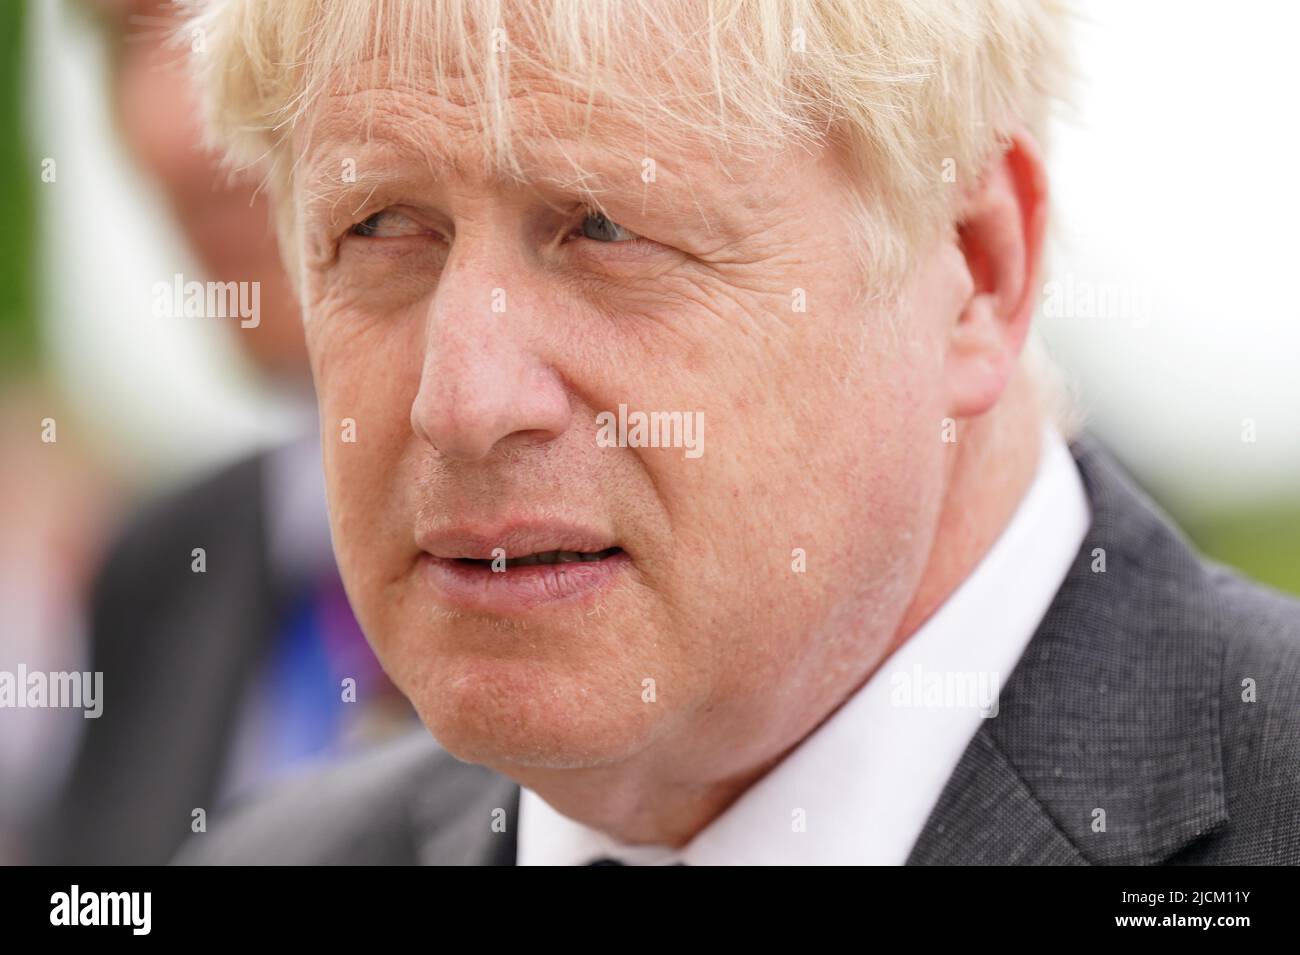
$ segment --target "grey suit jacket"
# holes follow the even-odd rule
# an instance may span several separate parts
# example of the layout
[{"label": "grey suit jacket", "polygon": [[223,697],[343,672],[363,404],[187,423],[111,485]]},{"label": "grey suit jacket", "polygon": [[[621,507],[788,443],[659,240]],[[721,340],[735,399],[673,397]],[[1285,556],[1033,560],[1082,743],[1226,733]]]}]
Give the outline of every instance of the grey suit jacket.
[{"label": "grey suit jacket", "polygon": [[[1062,588],[1005,685],[997,716],[982,722],[943,791],[909,857],[909,864],[1300,864],[1300,604],[1203,560],[1097,444],[1086,435],[1071,445],[1093,509],[1093,523]],[[455,760],[422,731],[387,748],[296,782],[193,838],[177,859],[184,863],[514,864],[518,786],[503,775]]]},{"label": "grey suit jacket", "polygon": [[[73,865],[164,864],[188,836],[192,808],[213,805],[244,695],[273,640],[281,593],[266,547],[264,488],[267,455],[259,453],[166,497],[150,503],[117,539],[96,582],[90,608],[92,669],[104,672],[106,702],[102,717],[87,723],[67,786],[43,824],[42,862]],[[191,549],[206,548],[207,573],[191,573]]]}]

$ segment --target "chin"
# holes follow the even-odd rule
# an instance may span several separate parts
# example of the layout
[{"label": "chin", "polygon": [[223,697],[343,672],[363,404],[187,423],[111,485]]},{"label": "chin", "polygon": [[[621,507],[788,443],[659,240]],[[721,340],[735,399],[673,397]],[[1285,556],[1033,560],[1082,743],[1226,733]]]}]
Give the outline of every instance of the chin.
[{"label": "chin", "polygon": [[611,685],[609,668],[575,671],[572,663],[481,658],[438,661],[422,685],[408,693],[422,721],[441,746],[460,760],[507,771],[512,767],[573,769],[615,764],[635,756],[656,737],[667,712],[664,702],[642,703],[639,678],[616,679]]}]

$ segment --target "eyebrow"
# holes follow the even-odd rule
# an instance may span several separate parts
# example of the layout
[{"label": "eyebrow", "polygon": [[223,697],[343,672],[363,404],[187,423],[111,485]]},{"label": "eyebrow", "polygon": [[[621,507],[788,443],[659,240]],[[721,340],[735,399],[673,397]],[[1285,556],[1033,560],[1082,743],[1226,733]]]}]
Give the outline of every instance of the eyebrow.
[{"label": "eyebrow", "polygon": [[347,148],[331,148],[322,150],[300,169],[296,178],[300,185],[304,208],[312,219],[323,218],[332,220],[342,215],[355,215],[377,192],[431,185],[437,178],[433,169],[427,169],[405,157],[389,155],[377,157],[374,143],[363,143]]},{"label": "eyebrow", "polygon": [[[440,178],[465,177],[464,165],[450,161],[443,167],[390,145],[372,141],[357,148],[325,147],[298,172],[305,222],[334,225],[359,214],[378,194],[393,202],[436,188]],[[605,213],[607,204],[635,209],[639,214],[656,216],[659,220],[714,234],[713,219],[699,202],[688,179],[679,179],[687,193],[671,202],[638,177],[640,164],[617,171],[619,161],[596,168],[561,170],[519,180],[502,174],[479,175],[484,185],[499,185],[503,188],[529,187],[557,209],[581,203]],[[344,160],[355,160],[355,180],[347,181],[341,174]]]},{"label": "eyebrow", "polygon": [[634,186],[639,193],[645,185],[638,176],[641,160],[615,153],[579,162],[573,155],[547,163],[533,157],[525,166],[522,177],[502,170],[485,169],[486,161],[476,161],[472,167],[461,157],[433,148],[421,148],[403,140],[374,135],[365,140],[348,144],[321,141],[296,171],[306,205],[314,209],[329,208],[332,213],[350,204],[353,212],[378,191],[397,191],[427,188],[447,179],[474,180],[493,188],[535,187],[540,193],[568,196],[600,207],[602,195],[626,195]]}]

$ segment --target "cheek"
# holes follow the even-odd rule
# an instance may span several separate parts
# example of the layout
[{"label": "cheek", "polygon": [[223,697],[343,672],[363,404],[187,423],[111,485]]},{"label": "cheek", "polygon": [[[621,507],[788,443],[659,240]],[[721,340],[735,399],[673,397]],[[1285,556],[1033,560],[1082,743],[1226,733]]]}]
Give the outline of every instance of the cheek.
[{"label": "cheek", "polygon": [[410,432],[410,408],[418,391],[422,356],[422,334],[419,322],[402,313],[371,314],[340,306],[327,298],[312,303],[304,326],[324,429],[332,423],[339,430],[345,417],[355,422],[355,444],[369,452],[393,451],[393,441]]},{"label": "cheek", "polygon": [[412,449],[410,411],[419,383],[419,351],[408,341],[407,324],[395,320],[391,325],[365,321],[318,308],[307,322],[307,338],[320,411],[323,458],[334,538],[344,576],[353,584],[357,573],[390,572],[386,562],[405,556],[407,541],[398,540],[407,526],[398,517],[406,497],[402,492],[403,459]]},{"label": "cheek", "polygon": [[[716,606],[744,607],[759,632],[773,632],[762,620],[795,619],[809,622],[828,618],[845,594],[861,596],[885,613],[901,612],[898,582],[916,574],[936,491],[925,483],[939,452],[939,418],[926,397],[927,383],[937,372],[924,345],[889,325],[889,316],[861,312],[837,289],[848,283],[808,283],[808,313],[770,315],[759,334],[708,355],[699,374],[710,383],[704,458],[697,462],[667,462],[679,471],[672,479],[693,492],[678,496],[688,511],[676,520],[677,533],[716,558],[695,564],[715,571],[705,583]],[[788,649],[775,634],[771,650],[774,666]]]}]

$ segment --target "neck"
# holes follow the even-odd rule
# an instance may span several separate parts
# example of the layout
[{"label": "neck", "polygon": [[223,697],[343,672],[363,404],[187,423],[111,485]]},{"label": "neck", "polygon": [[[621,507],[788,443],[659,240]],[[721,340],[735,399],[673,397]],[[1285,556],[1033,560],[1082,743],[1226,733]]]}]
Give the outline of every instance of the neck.
[{"label": "neck", "polygon": [[927,565],[913,599],[896,632],[889,653],[904,644],[974,570],[1011,519],[1033,481],[1038,467],[1043,421],[1030,380],[1021,367],[993,412],[959,423],[958,439],[948,464],[947,490],[936,528]]}]

